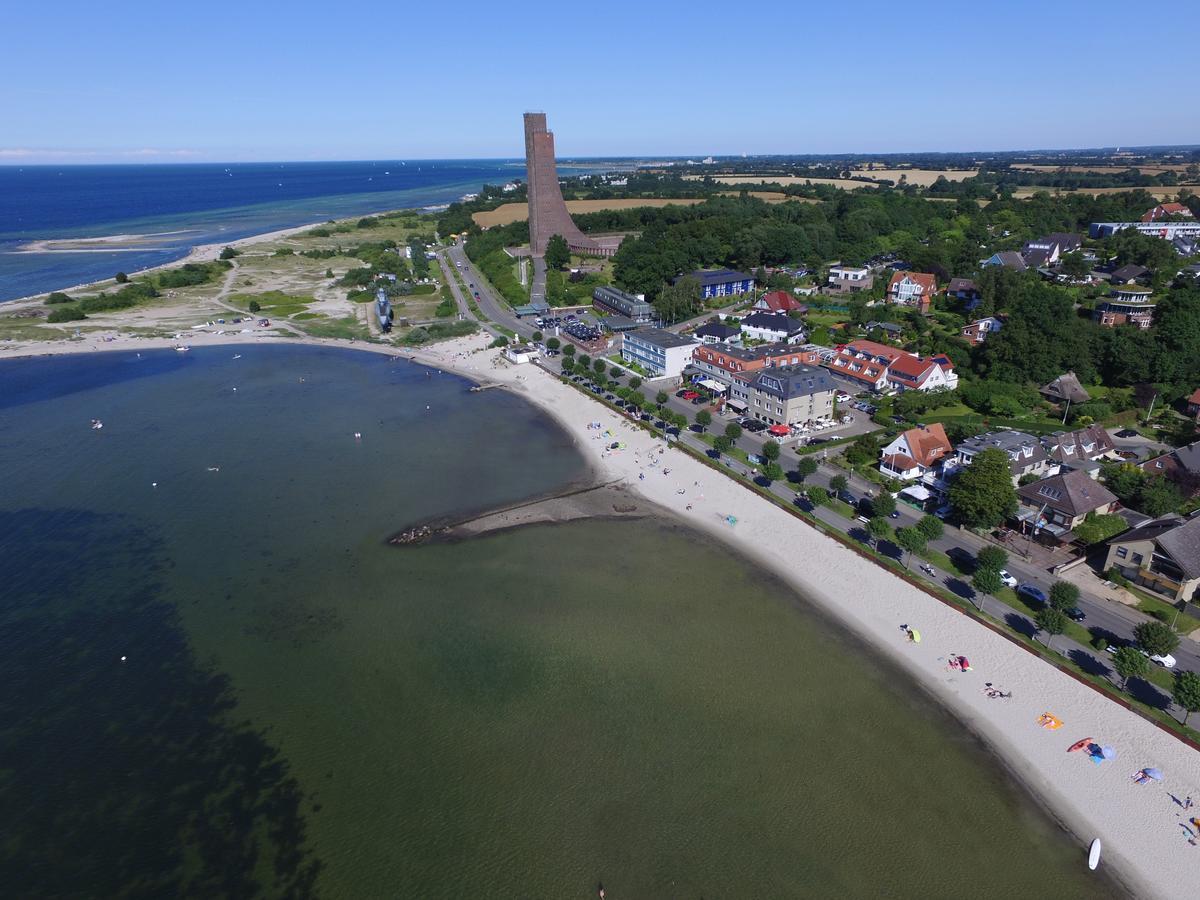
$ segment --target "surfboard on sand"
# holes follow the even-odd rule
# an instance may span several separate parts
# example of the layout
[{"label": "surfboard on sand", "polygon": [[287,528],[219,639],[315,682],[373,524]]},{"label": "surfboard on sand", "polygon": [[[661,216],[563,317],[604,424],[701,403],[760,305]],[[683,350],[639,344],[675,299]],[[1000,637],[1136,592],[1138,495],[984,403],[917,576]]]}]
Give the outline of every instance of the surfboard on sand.
[{"label": "surfboard on sand", "polygon": [[1088,859],[1088,866],[1090,870],[1095,870],[1098,866],[1101,853],[1101,842],[1098,837],[1091,842]]}]

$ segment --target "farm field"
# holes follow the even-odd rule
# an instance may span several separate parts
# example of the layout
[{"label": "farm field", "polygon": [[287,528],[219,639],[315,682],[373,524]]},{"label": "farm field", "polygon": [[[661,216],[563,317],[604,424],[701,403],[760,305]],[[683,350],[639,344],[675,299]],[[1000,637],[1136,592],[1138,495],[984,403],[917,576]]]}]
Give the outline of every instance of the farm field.
[{"label": "farm field", "polygon": [[876,168],[869,170],[861,169],[852,171],[854,175],[872,178],[881,178],[898,181],[901,175],[906,176],[906,183],[923,187],[927,187],[933,184],[939,177],[943,176],[949,181],[960,181],[977,175],[979,171],[975,169],[965,170],[937,170],[913,168]]},{"label": "farm field", "polygon": [[[669,205],[689,205],[704,202],[703,198],[685,198],[675,199],[653,198],[626,198],[624,199],[592,200],[567,200],[566,204],[569,212],[573,214],[581,214],[608,210],[647,207],[661,207]],[[528,208],[526,203],[506,203],[492,210],[474,213],[472,218],[482,229],[528,220]]]},{"label": "farm field", "polygon": [[[843,179],[815,178],[796,176],[746,175],[731,175],[711,176],[714,181],[725,184],[749,184],[753,183],[766,184],[795,185],[811,184],[816,185],[827,185],[842,189],[851,190],[859,188],[875,188],[875,184],[862,181],[854,181]],[[684,175],[685,180],[701,180],[708,176]]]}]

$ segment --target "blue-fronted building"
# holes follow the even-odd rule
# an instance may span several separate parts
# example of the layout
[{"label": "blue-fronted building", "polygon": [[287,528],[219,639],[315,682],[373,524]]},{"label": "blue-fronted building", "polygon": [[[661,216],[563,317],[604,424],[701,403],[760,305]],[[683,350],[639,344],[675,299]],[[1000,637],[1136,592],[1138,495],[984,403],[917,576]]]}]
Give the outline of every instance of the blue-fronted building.
[{"label": "blue-fronted building", "polygon": [[753,277],[744,273],[726,269],[718,270],[698,270],[675,278],[676,282],[685,277],[695,277],[701,284],[701,296],[705,299],[716,297],[740,295],[752,291],[754,286],[754,281]]}]

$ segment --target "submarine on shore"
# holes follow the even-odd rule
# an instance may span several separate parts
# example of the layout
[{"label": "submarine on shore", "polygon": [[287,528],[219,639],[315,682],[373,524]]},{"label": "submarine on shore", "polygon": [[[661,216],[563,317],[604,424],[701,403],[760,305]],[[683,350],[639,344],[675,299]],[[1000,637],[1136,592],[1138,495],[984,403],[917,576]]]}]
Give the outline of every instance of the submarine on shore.
[{"label": "submarine on shore", "polygon": [[376,291],[375,311],[381,330],[386,333],[391,330],[393,322],[393,310],[385,289],[381,287]]}]

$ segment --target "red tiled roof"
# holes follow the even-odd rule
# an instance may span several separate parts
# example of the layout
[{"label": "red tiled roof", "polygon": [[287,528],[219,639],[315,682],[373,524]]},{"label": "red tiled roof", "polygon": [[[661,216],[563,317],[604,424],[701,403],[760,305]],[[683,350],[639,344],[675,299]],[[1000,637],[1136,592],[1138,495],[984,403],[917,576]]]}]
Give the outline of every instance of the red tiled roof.
[{"label": "red tiled roof", "polygon": [[918,467],[918,463],[906,454],[901,453],[885,455],[881,463],[894,471],[907,471]]},{"label": "red tiled roof", "polygon": [[938,460],[952,452],[952,446],[941,423],[933,423],[921,428],[915,428],[905,431],[903,435],[909,447],[919,464],[927,468],[931,466]]},{"label": "red tiled roof", "polygon": [[760,298],[770,310],[777,312],[802,311],[807,309],[806,305],[785,291],[779,290],[766,293]]},{"label": "red tiled roof", "polygon": [[1200,405],[1200,388],[1199,388],[1189,396],[1187,402],[1193,405]]},{"label": "red tiled roof", "polygon": [[870,340],[854,340],[838,349],[848,349],[852,352],[860,352],[884,358],[890,361],[905,353],[902,350]]},{"label": "red tiled roof", "polygon": [[1178,202],[1170,202],[1156,206],[1144,214],[1142,218],[1142,222],[1153,222],[1159,218],[1171,215],[1177,215],[1192,216],[1190,208],[1186,205]]},{"label": "red tiled roof", "polygon": [[928,295],[934,293],[937,287],[936,278],[935,274],[904,271],[896,271],[892,277],[889,286],[889,290],[901,282],[906,277],[922,286],[922,293]]}]

